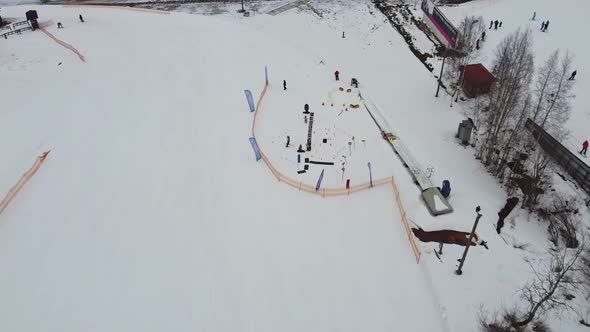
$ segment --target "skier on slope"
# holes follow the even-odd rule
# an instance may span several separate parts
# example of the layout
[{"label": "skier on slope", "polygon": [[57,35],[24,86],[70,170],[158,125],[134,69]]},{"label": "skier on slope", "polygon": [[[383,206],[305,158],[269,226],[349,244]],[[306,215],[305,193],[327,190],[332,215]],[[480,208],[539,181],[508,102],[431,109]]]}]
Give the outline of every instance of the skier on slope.
[{"label": "skier on slope", "polygon": [[82,15],[80,13],[79,18],[80,22],[84,23],[84,20]]},{"label": "skier on slope", "polygon": [[492,29],[494,22],[495,21],[490,21],[490,25],[489,29]]},{"label": "skier on slope", "polygon": [[290,136],[287,136],[286,148],[288,148],[290,144]]},{"label": "skier on slope", "polygon": [[567,80],[574,80],[576,75],[577,75],[577,70],[574,70],[571,75],[569,79]]},{"label": "skier on slope", "polygon": [[545,23],[544,29],[543,32],[546,32],[548,28],[549,24],[549,20],[548,19]]},{"label": "skier on slope", "polygon": [[283,82],[284,91],[287,90],[287,84],[285,79]]},{"label": "skier on slope", "polygon": [[587,152],[589,144],[588,140],[585,140],[582,145],[582,149],[579,153],[586,157]]},{"label": "skier on slope", "polygon": [[494,29],[497,30],[499,22],[500,21],[496,20],[494,22]]},{"label": "skier on slope", "polygon": [[337,69],[335,72],[335,80],[338,81],[339,81],[339,75],[340,73]]},{"label": "skier on slope", "polygon": [[481,41],[484,42],[485,41],[485,37],[486,35],[485,31],[482,32]]}]

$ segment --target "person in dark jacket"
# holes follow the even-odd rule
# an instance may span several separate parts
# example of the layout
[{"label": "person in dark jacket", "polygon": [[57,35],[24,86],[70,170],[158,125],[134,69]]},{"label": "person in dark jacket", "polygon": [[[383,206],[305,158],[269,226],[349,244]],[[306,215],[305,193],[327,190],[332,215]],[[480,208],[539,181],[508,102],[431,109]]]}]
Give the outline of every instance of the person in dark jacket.
[{"label": "person in dark jacket", "polygon": [[577,70],[574,70],[568,80],[574,80],[576,75],[577,75]]},{"label": "person in dark jacket", "polygon": [[545,21],[542,21],[541,28],[541,29],[539,30],[544,31],[545,27]]},{"label": "person in dark jacket", "polygon": [[290,144],[290,136],[287,136],[286,148],[288,148]]},{"label": "person in dark jacket", "polygon": [[549,24],[549,20],[545,22],[545,26],[543,32],[546,32],[548,28]]},{"label": "person in dark jacket", "polygon": [[306,114],[309,114],[309,106],[310,105],[306,104],[304,106],[304,112],[302,113]]},{"label": "person in dark jacket", "polygon": [[498,19],[497,21],[496,19],[494,22],[494,29],[497,30],[499,23]]},{"label": "person in dark jacket", "polygon": [[492,29],[494,22],[495,21],[491,21],[490,24],[489,30],[490,29]]},{"label": "person in dark jacket", "polygon": [[482,32],[481,41],[484,42],[485,41],[485,37],[486,35],[485,31]]},{"label": "person in dark jacket", "polygon": [[287,84],[285,79],[283,82],[284,91],[285,90],[287,90]]},{"label": "person in dark jacket", "polygon": [[442,187],[440,191],[444,198],[448,198],[450,195],[451,190],[450,181],[448,180],[444,180],[442,184]]},{"label": "person in dark jacket", "polygon": [[338,70],[336,70],[335,73],[335,77],[336,81],[339,81],[339,74],[340,74]]},{"label": "person in dark jacket", "polygon": [[80,22],[84,23],[84,20],[82,15],[80,13],[79,18]]}]

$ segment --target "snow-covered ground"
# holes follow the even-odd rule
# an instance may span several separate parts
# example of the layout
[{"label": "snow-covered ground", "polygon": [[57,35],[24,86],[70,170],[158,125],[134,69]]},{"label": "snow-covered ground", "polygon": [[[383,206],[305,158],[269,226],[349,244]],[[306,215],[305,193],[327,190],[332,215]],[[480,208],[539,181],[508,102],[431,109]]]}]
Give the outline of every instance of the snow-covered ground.
[{"label": "snow-covered ground", "polygon": [[[216,18],[182,14],[162,15],[111,9],[72,9],[57,7],[38,7],[40,19],[64,23],[64,30],[50,29],[53,34],[76,47],[86,57],[86,64],[38,31],[3,39],[0,51],[2,78],[1,146],[4,156],[0,176],[0,187],[8,190],[42,150],[53,150],[44,165],[1,216],[0,231],[0,294],[0,329],[14,331],[127,331],[131,330],[288,331],[364,330],[389,331],[398,327],[420,331],[433,331],[445,326],[421,266],[416,265],[401,226],[391,190],[379,188],[342,199],[327,199],[300,193],[276,181],[262,163],[255,163],[248,141],[252,117],[248,110],[242,89],[251,87],[257,94],[263,86],[264,65],[269,65],[274,89],[280,87],[279,74],[292,78],[290,94],[304,96],[296,86],[315,86],[305,72],[329,75],[275,36]],[[2,8],[7,17],[23,16],[26,7]],[[267,113],[283,111],[270,108],[274,91],[270,91]],[[77,23],[77,13],[83,13],[87,23]],[[328,92],[330,85],[317,81],[315,87],[322,87]]]},{"label": "snow-covered ground", "polygon": [[[0,330],[23,331],[137,330],[278,331],[394,331],[475,331],[480,304],[492,309],[516,302],[516,290],[531,276],[524,259],[541,258],[546,247],[546,227],[518,210],[508,219],[504,243],[492,227],[497,212],[505,204],[506,194],[473,157],[471,150],[459,146],[453,136],[463,116],[458,107],[449,110],[447,97],[434,98],[436,82],[389,23],[369,1],[311,1],[322,17],[307,9],[294,9],[273,17],[263,13],[270,4],[246,19],[229,10],[182,10],[222,15],[154,14],[115,9],[37,7],[42,21],[63,22],[65,29],[48,28],[52,34],[76,47],[85,56],[86,62],[37,31],[0,40],[0,148],[5,156],[0,168],[0,193],[8,190],[41,152],[52,149],[47,161],[0,217],[0,264],[7,273],[0,274]],[[321,199],[277,182],[261,162],[255,163],[248,140],[252,119],[242,90],[250,88],[257,97],[264,85],[264,66],[268,66],[271,84],[259,114],[258,139],[261,147],[284,173],[297,177],[294,151],[284,149],[285,135],[292,133],[292,144],[303,144],[307,130],[301,113],[306,102],[318,116],[318,130],[337,135],[331,147],[315,147],[318,158],[334,158],[338,165],[326,171],[325,186],[343,186],[339,163],[349,135],[357,138],[345,176],[350,175],[353,184],[366,180],[366,161],[371,161],[376,177],[395,175],[410,220],[426,229],[470,230],[478,204],[483,213],[478,232],[491,248],[472,247],[461,277],[453,273],[464,247],[445,246],[441,263],[433,253],[436,244],[419,243],[423,254],[419,266],[414,262],[391,190],[383,187],[345,197]],[[410,176],[362,109],[337,114],[349,98],[333,80],[334,70],[340,70],[344,87],[354,77],[359,79],[363,95],[369,96],[392,128],[426,170],[431,168],[433,184],[451,180],[454,213],[434,218],[429,215]],[[484,17],[494,16],[492,1],[483,0],[446,10],[452,19],[487,7]],[[571,317],[552,317],[552,326],[565,331],[584,331]],[[3,7],[2,17],[23,17],[28,7]],[[302,180],[314,183],[320,170],[314,167]],[[549,33],[543,39],[558,33],[560,22],[556,16]],[[490,36],[486,49],[501,39],[499,31]],[[502,34],[517,27],[505,18]],[[525,18],[531,5],[518,3]],[[527,244],[527,250],[514,249],[513,245]],[[282,79],[287,80],[288,90],[282,91]],[[580,64],[578,87],[584,75]],[[76,21],[81,12],[87,23]],[[498,1],[498,9],[510,2]]]}]

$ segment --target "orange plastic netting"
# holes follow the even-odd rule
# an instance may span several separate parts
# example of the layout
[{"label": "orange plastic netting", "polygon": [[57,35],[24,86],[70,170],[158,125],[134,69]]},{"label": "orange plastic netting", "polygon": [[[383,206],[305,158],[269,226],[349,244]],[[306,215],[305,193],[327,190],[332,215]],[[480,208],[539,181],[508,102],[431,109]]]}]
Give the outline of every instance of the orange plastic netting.
[{"label": "orange plastic netting", "polygon": [[154,13],[158,14],[169,15],[170,13],[169,11],[152,9],[136,7],[122,6],[117,6],[113,5],[111,6],[107,5],[89,4],[79,4],[77,5],[63,5],[63,7],[68,8],[81,8],[88,7],[95,8],[118,9],[133,11],[144,12]]},{"label": "orange plastic netting", "polygon": [[57,43],[73,52],[74,53],[79,57],[82,62],[85,62],[85,59],[83,55],[73,46],[59,39],[49,32],[43,27],[39,27],[40,30]]},{"label": "orange plastic netting", "polygon": [[8,192],[4,198],[0,203],[0,214],[1,214],[22,188],[38,170],[42,164],[45,160],[50,151],[47,151],[38,157],[33,165],[28,171],[23,174],[19,180]]}]

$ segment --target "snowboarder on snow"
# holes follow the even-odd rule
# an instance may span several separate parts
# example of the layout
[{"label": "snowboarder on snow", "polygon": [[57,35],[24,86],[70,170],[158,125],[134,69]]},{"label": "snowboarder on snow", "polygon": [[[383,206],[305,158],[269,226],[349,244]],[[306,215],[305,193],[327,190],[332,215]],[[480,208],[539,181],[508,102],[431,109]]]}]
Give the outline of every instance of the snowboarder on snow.
[{"label": "snowboarder on snow", "polygon": [[534,20],[532,21],[536,20],[536,10],[533,15],[531,20]]},{"label": "snowboarder on snow", "polygon": [[543,21],[541,25],[541,29],[539,30],[544,31],[545,27],[545,21]]},{"label": "snowboarder on snow", "polygon": [[61,22],[58,22],[57,25],[58,30],[59,29],[63,28],[63,26]]},{"label": "snowboarder on snow", "polygon": [[79,19],[83,24],[84,22],[84,20],[82,15],[80,13],[79,18]]},{"label": "snowboarder on snow", "polygon": [[583,142],[582,149],[579,153],[586,157],[587,152],[589,144],[588,140],[587,140]]},{"label": "snowboarder on snow", "polygon": [[290,136],[287,136],[286,148],[288,148],[290,144]]},{"label": "snowboarder on snow", "polygon": [[339,81],[339,74],[340,74],[338,70],[336,70],[335,73],[335,80],[338,81]]},{"label": "snowboarder on snow", "polygon": [[500,21],[496,20],[494,22],[494,29],[497,30],[499,22]]},{"label": "snowboarder on snow", "polygon": [[545,26],[543,32],[546,32],[548,28],[549,24],[549,20],[545,22]]},{"label": "snowboarder on snow", "polygon": [[490,29],[492,29],[494,22],[495,21],[491,21],[490,24],[489,30]]},{"label": "snowboarder on snow", "polygon": [[287,90],[287,84],[285,79],[283,82],[284,91]]},{"label": "snowboarder on snow", "polygon": [[302,113],[306,114],[309,114],[309,106],[310,105],[306,104],[304,106],[304,112]]},{"label": "snowboarder on snow", "polygon": [[577,70],[574,70],[569,78],[569,80],[574,80],[576,75],[577,75]]}]

